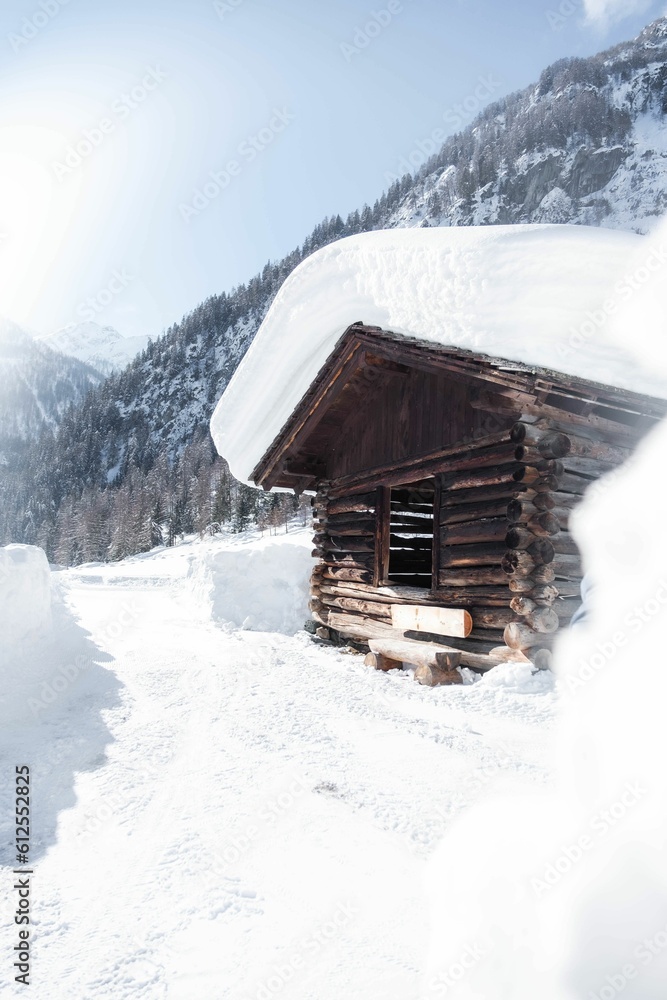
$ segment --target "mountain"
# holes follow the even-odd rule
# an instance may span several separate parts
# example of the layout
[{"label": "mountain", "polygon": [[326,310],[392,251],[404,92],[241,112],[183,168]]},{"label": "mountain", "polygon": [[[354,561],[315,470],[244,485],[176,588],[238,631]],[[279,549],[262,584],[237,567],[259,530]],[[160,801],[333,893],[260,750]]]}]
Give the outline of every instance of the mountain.
[{"label": "mountain", "polygon": [[20,459],[27,444],[45,434],[53,437],[62,418],[70,407],[80,404],[88,392],[100,385],[103,380],[99,372],[73,358],[66,357],[31,337],[25,330],[8,320],[0,320],[0,461],[4,466]]},{"label": "mountain", "polygon": [[114,327],[101,325],[92,321],[66,325],[53,334],[40,338],[46,345],[59,352],[80,360],[105,375],[124,368],[147,346],[148,340],[147,336],[123,337]]},{"label": "mountain", "polygon": [[[149,531],[140,496],[149,483],[155,506],[167,520],[170,537],[230,515],[230,486],[214,512],[209,508],[212,447],[207,427],[211,412],[257,330],[282,282],[305,257],[340,237],[378,228],[540,222],[567,222],[646,231],[667,209],[667,17],[648,26],[637,38],[590,58],[566,58],[547,68],[536,83],[487,107],[468,128],[450,138],[417,172],[397,178],[375,203],[342,219],[338,214],[319,223],[301,246],[278,262],[270,262],[248,284],[209,298],[153,342],[123,371],[113,374],[62,421],[54,445],[37,442],[23,456],[30,486],[17,482],[0,496],[0,540],[29,540],[37,535],[51,552],[61,538],[61,559],[99,558],[102,553],[131,551],[138,537],[155,537],[154,523]],[[239,490],[234,496],[244,505],[243,518],[263,510],[262,501]],[[115,547],[108,547],[110,524],[124,536]]]},{"label": "mountain", "polygon": [[648,26],[636,39],[588,59],[563,59],[544,70],[537,84],[487,107],[469,128],[447,140],[441,151],[422,166],[388,220],[390,226],[511,224],[518,223],[574,223],[647,232],[667,209],[667,17]]}]

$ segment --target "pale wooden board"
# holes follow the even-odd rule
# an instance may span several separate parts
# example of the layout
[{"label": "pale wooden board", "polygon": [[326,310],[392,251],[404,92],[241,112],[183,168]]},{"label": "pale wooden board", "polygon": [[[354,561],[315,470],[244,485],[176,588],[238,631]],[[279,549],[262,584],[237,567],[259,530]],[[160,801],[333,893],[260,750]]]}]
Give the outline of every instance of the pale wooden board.
[{"label": "pale wooden board", "polygon": [[408,631],[426,632],[464,638],[468,636],[473,626],[473,621],[470,613],[462,609],[452,609],[439,607],[416,605],[393,605],[391,609],[393,627]]},{"label": "pale wooden board", "polygon": [[382,655],[390,659],[420,666],[437,666],[439,657],[441,663],[446,660],[450,668],[457,666],[461,658],[461,651],[443,645],[404,639],[369,639],[368,644],[372,652]]}]

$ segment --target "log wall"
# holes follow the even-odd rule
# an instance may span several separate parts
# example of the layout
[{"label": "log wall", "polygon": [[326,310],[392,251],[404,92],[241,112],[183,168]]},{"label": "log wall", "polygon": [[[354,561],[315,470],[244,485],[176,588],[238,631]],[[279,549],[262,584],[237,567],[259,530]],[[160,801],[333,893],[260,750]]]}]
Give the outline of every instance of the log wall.
[{"label": "log wall", "polygon": [[[546,664],[558,628],[568,624],[577,607],[582,568],[579,552],[569,530],[571,514],[592,482],[630,454],[630,441],[588,439],[569,424],[528,414],[506,430],[448,449],[424,465],[430,476],[421,482],[401,483],[401,463],[352,484],[349,477],[322,483],[314,502],[316,567],[313,573],[311,611],[319,623],[353,639],[407,638],[440,643],[461,651],[461,664],[486,670],[485,661],[500,662],[502,647]],[[474,625],[471,634],[463,640],[437,634],[402,632],[391,625],[393,604],[429,605],[469,610]],[[424,539],[424,515],[431,506],[432,540]],[[391,554],[403,531],[408,539],[399,560]],[[426,576],[425,554],[432,559],[432,576]],[[405,462],[405,476],[415,468],[414,462]]]}]

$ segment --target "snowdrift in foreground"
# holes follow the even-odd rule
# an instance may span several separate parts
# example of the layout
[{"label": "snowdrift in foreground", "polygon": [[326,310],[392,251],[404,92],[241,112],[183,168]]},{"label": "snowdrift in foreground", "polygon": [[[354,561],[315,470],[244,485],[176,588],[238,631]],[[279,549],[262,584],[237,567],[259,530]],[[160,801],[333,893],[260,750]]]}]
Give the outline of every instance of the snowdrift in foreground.
[{"label": "snowdrift in foreground", "polygon": [[655,271],[664,283],[667,247],[633,234],[576,226],[528,225],[378,231],[347,238],[318,251],[299,266],[282,286],[256,337],[217,406],[211,425],[214,442],[237,478],[245,481],[283,426],[347,327],[357,320],[436,344],[449,345],[564,372],[638,392],[667,397],[667,379],[642,368],[626,343],[616,344],[608,330],[609,322]]},{"label": "snowdrift in foreground", "polygon": [[13,544],[0,549],[0,607],[2,624],[0,628],[0,650],[6,652],[10,644],[16,643],[34,636],[47,634],[51,625],[51,575],[45,552],[34,546]]},{"label": "snowdrift in foreground", "polygon": [[212,619],[229,626],[254,631],[277,632],[289,635],[299,631],[308,617],[309,582],[312,565],[310,533],[304,531],[284,537],[268,537],[241,544],[217,545],[199,554],[190,571],[190,587],[198,601],[209,608]]},{"label": "snowdrift in foreground", "polygon": [[598,483],[573,519],[573,529],[594,582],[591,620],[563,637],[557,650],[557,668],[563,703],[554,753],[555,787],[551,793],[501,795],[466,814],[451,830],[429,867],[428,887],[433,899],[433,948],[423,995],[468,1000],[482,996],[515,1000],[615,1000],[664,1000],[667,977],[667,788],[663,774],[667,757],[665,636],[667,632],[667,546],[662,499],[667,485],[667,422],[653,432],[630,462]]},{"label": "snowdrift in foreground", "polygon": [[52,575],[45,554],[40,548],[24,545],[11,545],[0,549],[0,735],[13,725],[27,726],[36,725],[61,711],[88,686],[102,689],[107,679],[99,664],[108,658],[90,640],[73,618],[63,601],[56,575]]}]

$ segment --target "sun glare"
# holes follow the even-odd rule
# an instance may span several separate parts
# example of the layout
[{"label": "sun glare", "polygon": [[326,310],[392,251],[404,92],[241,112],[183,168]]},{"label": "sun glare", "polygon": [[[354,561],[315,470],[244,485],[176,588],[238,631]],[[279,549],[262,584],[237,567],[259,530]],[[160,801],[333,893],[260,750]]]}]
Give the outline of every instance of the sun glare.
[{"label": "sun glare", "polygon": [[71,178],[66,184],[58,181],[52,167],[63,147],[63,136],[56,132],[42,127],[0,127],[0,314],[21,322],[26,320],[39,298],[41,288],[52,264],[60,252],[73,216],[79,193],[79,183]]}]

